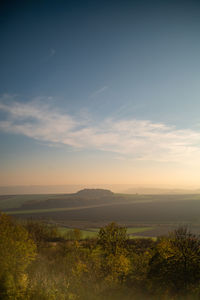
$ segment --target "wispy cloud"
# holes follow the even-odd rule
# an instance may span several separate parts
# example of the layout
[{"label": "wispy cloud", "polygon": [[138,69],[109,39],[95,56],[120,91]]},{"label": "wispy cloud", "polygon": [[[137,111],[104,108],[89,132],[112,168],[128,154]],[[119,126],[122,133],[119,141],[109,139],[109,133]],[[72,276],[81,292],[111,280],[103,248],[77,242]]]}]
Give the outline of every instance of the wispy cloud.
[{"label": "wispy cloud", "polygon": [[9,100],[9,103],[3,99],[0,103],[0,111],[3,112],[4,117],[0,122],[0,130],[9,133],[21,134],[30,138],[49,144],[59,144],[68,145],[77,149],[92,149],[112,152],[121,157],[125,157],[130,159],[143,160],[183,162],[191,161],[198,162],[200,157],[200,132],[189,129],[177,129],[172,126],[168,126],[162,123],[156,123],[149,120],[136,120],[138,119],[126,120],[104,119],[98,124],[86,118],[81,119],[59,111],[48,104],[38,100],[24,103]]},{"label": "wispy cloud", "polygon": [[104,92],[108,89],[108,86],[104,85],[106,86],[104,86],[93,92],[90,96],[90,98],[93,98],[98,96]]}]

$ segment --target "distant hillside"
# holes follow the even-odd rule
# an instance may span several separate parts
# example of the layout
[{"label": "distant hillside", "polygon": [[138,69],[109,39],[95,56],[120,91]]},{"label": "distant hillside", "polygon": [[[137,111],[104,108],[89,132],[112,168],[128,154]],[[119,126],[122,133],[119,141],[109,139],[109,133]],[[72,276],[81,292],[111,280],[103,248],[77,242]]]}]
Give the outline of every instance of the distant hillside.
[{"label": "distant hillside", "polygon": [[124,193],[129,194],[133,194],[150,195],[168,195],[191,194],[199,194],[200,192],[199,188],[198,190],[180,189],[171,189],[157,188],[153,188],[139,187],[137,188],[131,188],[123,191]]},{"label": "distant hillside", "polygon": [[36,197],[35,199],[33,198],[30,202],[27,195],[27,201],[23,201],[20,206],[17,207],[20,209],[40,209],[53,208],[68,207],[87,206],[92,204],[95,205],[104,204],[110,202],[119,200],[119,197],[115,194],[109,190],[103,189],[84,189],[72,194],[55,195],[52,198],[50,194],[46,199],[42,197],[41,199]]},{"label": "distant hillside", "polygon": [[109,190],[103,189],[84,189],[82,190],[81,190],[74,194],[77,196],[91,198],[96,198],[103,197],[112,196],[115,194]]},{"label": "distant hillside", "polygon": [[43,195],[62,194],[74,194],[83,189],[94,190],[106,190],[110,191],[111,189],[114,193],[137,194],[165,194],[169,195],[170,194],[200,194],[200,189],[174,188],[161,188],[142,186],[134,186],[130,184],[113,185],[111,184],[103,185],[99,184],[100,185],[61,185],[47,186],[49,185],[44,186],[40,185],[36,186],[0,186],[0,195],[8,195],[9,197],[12,195],[40,195],[45,194]]}]

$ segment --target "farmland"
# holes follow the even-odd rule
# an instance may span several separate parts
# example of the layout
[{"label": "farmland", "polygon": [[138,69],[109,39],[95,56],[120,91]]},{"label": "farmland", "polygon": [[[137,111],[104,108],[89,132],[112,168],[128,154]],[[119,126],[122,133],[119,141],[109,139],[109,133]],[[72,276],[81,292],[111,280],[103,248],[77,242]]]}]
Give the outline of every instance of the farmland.
[{"label": "farmland", "polygon": [[133,195],[108,193],[101,194],[89,194],[85,193],[68,194],[40,195],[22,195],[0,196],[0,209],[5,212],[18,218],[23,219],[29,218],[36,219],[42,219],[55,224],[62,228],[79,228],[85,231],[82,236],[95,236],[95,232],[101,227],[113,221],[117,222],[128,227],[128,234],[138,236],[152,237],[162,235],[173,230],[178,226],[182,224],[186,224],[196,233],[200,232],[200,194],[188,195]]},{"label": "farmland", "polygon": [[[154,229],[154,227],[128,227],[127,229],[127,233],[130,238],[134,237],[135,236],[142,236],[143,233],[145,237],[145,234],[149,231]],[[80,230],[81,238],[83,239],[92,238],[96,238],[98,234],[98,232],[100,228],[86,228],[85,230],[83,229]],[[70,232],[71,228],[67,227],[58,227],[58,230],[61,235],[62,236],[66,238],[67,238],[67,234]]]}]

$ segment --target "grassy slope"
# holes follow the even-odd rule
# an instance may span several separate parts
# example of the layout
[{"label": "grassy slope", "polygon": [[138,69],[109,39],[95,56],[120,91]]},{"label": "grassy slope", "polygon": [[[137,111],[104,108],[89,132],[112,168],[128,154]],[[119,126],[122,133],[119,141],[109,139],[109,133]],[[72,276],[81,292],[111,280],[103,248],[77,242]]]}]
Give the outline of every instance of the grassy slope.
[{"label": "grassy slope", "polygon": [[45,213],[56,212],[69,211],[78,210],[95,208],[113,206],[111,207],[118,205],[124,205],[132,203],[148,203],[152,201],[150,200],[146,199],[148,200],[141,200],[130,202],[131,201],[125,202],[127,201],[115,202],[105,203],[95,204],[80,206],[65,207],[57,208],[51,208],[35,209],[15,210],[7,211],[8,214],[13,215],[32,214]]},{"label": "grassy slope", "polygon": [[[53,199],[57,197],[59,197],[59,195],[49,194],[44,194],[46,195],[40,194],[35,194],[33,195],[6,195],[4,196],[0,195],[0,210],[3,210],[20,208],[24,203],[33,201],[37,202],[40,201],[44,201],[48,199]],[[63,195],[62,196],[63,198]]]}]

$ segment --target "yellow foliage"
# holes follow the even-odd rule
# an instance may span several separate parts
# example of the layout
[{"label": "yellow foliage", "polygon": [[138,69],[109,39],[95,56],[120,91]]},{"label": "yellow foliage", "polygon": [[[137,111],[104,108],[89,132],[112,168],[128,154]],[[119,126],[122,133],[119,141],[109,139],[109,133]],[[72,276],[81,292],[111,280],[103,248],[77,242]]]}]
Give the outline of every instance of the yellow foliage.
[{"label": "yellow foliage", "polygon": [[75,276],[80,277],[83,275],[81,274],[88,272],[88,269],[86,263],[83,262],[79,260],[76,264],[72,271]]},{"label": "yellow foliage", "polygon": [[164,237],[160,243],[159,243],[157,247],[158,251],[163,258],[166,259],[170,258],[174,256],[174,247],[173,247],[170,239],[165,238]]},{"label": "yellow foliage", "polygon": [[105,264],[106,262],[106,267],[108,274],[107,279],[111,279],[114,281],[123,281],[126,275],[129,273],[131,265],[129,258],[122,254],[118,255],[114,255],[110,254],[106,259]]},{"label": "yellow foliage", "polygon": [[33,241],[29,237],[28,232],[20,225],[14,222],[11,217],[1,213],[0,218],[0,287],[2,295],[7,295],[12,294],[16,295],[15,299],[19,299],[17,295],[26,290],[27,285],[27,281],[26,268],[35,257],[36,255],[36,247]]}]

